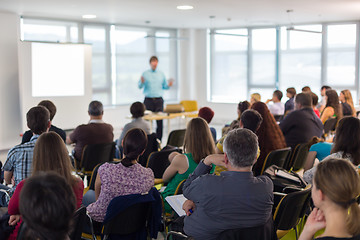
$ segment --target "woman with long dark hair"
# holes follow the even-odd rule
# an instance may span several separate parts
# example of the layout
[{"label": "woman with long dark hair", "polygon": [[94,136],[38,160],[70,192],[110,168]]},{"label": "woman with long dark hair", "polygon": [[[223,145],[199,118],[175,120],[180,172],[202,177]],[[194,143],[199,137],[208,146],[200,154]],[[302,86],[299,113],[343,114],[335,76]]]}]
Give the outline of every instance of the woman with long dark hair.
[{"label": "woman with long dark hair", "polygon": [[343,116],[342,108],[340,103],[339,102],[339,98],[335,90],[327,90],[325,94],[326,104],[325,108],[321,114],[320,118],[323,124],[330,118],[335,117],[339,121]]}]

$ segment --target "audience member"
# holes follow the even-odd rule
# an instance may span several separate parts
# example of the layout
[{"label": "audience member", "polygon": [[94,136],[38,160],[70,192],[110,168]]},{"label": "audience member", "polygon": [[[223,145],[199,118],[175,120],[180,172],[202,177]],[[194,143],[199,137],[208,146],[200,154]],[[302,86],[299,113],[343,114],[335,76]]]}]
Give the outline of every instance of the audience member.
[{"label": "audience member", "polygon": [[258,93],[253,93],[252,95],[251,93],[250,104],[251,105],[252,105],[257,102],[260,102],[261,100],[261,95]]},{"label": "audience member", "polygon": [[308,86],[304,86],[302,89],[302,93],[307,93],[312,92],[310,87]]},{"label": "audience member", "polygon": [[21,239],[34,240],[43,240],[47,239],[58,240],[62,240],[69,239],[68,235],[71,230],[72,221],[76,207],[74,194],[66,179],[54,173],[44,173],[29,178],[26,182],[21,192],[19,206],[21,215],[26,225],[25,232]]},{"label": "audience member", "polygon": [[286,90],[287,94],[286,95],[289,99],[285,104],[285,114],[287,114],[292,111],[293,111],[295,107],[294,103],[294,99],[296,94],[296,92],[295,88],[291,87]]},{"label": "audience member", "polygon": [[322,122],[323,123],[324,123],[330,118],[337,118],[338,122],[343,116],[341,105],[339,102],[339,99],[337,94],[335,90],[327,90],[325,94],[326,104],[324,109],[322,113],[320,118]]},{"label": "audience member", "polygon": [[271,151],[287,147],[284,136],[280,128],[271,114],[265,103],[259,102],[254,104],[251,108],[259,112],[263,119],[263,120],[259,128],[256,132],[258,138],[260,149],[260,155],[257,161],[254,166],[253,170],[256,176],[260,174],[264,161],[266,157]]},{"label": "audience member", "polygon": [[241,101],[243,102],[239,102],[237,110],[238,117],[237,120],[241,120],[240,119],[242,113],[250,108],[250,103],[247,101]]},{"label": "audience member", "polygon": [[131,129],[135,128],[139,128],[145,131],[146,135],[151,133],[150,128],[150,122],[146,121],[143,119],[144,113],[146,109],[144,104],[140,102],[136,102],[131,105],[130,110],[130,111],[132,115],[132,120],[131,122],[126,124],[123,129],[118,141],[118,144],[119,148],[122,144],[122,141],[127,132]]},{"label": "audience member", "polygon": [[[1,186],[1,187],[9,190],[10,197],[12,195],[15,189],[20,182],[31,175],[32,171],[33,154],[35,143],[39,137],[41,133],[47,132],[51,125],[50,118],[50,113],[45,107],[41,106],[37,106],[32,108],[28,111],[26,116],[27,120],[27,125],[30,129],[32,131],[33,135],[30,141],[26,143],[18,145],[14,147],[8,152],[7,159],[3,167],[4,175],[4,179],[6,184],[11,184],[14,186],[10,189],[5,186]],[[2,203],[2,205],[7,205],[6,203]]]},{"label": "audience member", "polygon": [[[191,174],[184,184],[183,191],[184,195],[188,200],[184,203],[183,208],[187,215],[184,220],[184,232],[195,239],[201,240],[205,239],[209,240],[216,239],[221,232],[228,229],[247,228],[261,225],[266,223],[268,219],[272,217],[273,195],[273,183],[267,176],[254,177],[251,171],[253,165],[257,158],[258,144],[256,135],[251,131],[247,129],[236,129],[228,133],[224,143],[224,150],[225,154],[210,155],[200,162],[192,175]],[[226,167],[228,171],[222,172],[221,176],[209,175],[213,164]]]},{"label": "audience member", "polygon": [[339,97],[340,102],[341,102],[343,113],[344,116],[351,116],[356,117],[356,111],[353,102],[352,96],[350,91],[346,89],[341,91]]},{"label": "audience member", "polygon": [[[267,105],[269,109],[271,114],[276,116],[277,115],[284,115],[284,111],[285,107],[281,100],[283,96],[282,92],[279,90],[275,90],[273,94],[273,95],[272,99],[268,99],[266,102]],[[272,101],[274,103],[270,104],[268,103]]]},{"label": "audience member", "polygon": [[332,87],[328,86],[325,85],[321,87],[321,95],[322,99],[321,100],[317,106],[317,107],[321,113],[323,111],[326,105],[326,100],[325,95],[326,97],[326,92],[327,90],[331,90],[331,88]]},{"label": "audience member", "polygon": [[332,158],[322,162],[318,166],[314,178],[312,190],[312,197],[315,208],[307,219],[307,221],[299,239],[302,240],[312,240],[316,232],[325,228],[325,231],[316,239],[321,240],[329,239],[338,240],[360,240],[360,211],[358,203],[360,188],[360,176],[351,164],[341,159]]},{"label": "audience member", "polygon": [[315,114],[320,118],[320,112],[316,106],[318,105],[318,97],[315,93],[311,92],[310,94],[312,98],[312,107]]},{"label": "audience member", "polygon": [[[43,106],[48,109],[48,110],[50,114],[50,119],[51,125],[49,131],[52,131],[58,133],[63,140],[65,143],[66,141],[66,135],[65,131],[53,125],[52,126],[52,121],[55,115],[57,110],[56,107],[53,102],[52,102],[48,100],[43,100],[37,105],[39,106]],[[22,144],[30,141],[33,135],[32,131],[30,129],[23,134],[21,145]]]},{"label": "audience member", "polygon": [[[334,143],[331,151],[331,155],[330,155],[322,160],[325,161],[330,158],[340,158],[348,160],[356,166],[360,164],[360,120],[354,117],[345,117],[340,120],[336,131]],[[309,183],[311,183],[314,174],[316,169],[316,166],[309,170],[304,173],[304,180]]]},{"label": "audience member", "polygon": [[331,154],[331,150],[333,145],[332,143],[326,142],[322,139],[317,137],[313,137],[309,142],[310,149],[309,150],[309,155],[313,155],[313,157],[319,159],[317,160],[321,161],[325,158]]},{"label": "audience member", "polygon": [[312,96],[308,93],[299,93],[295,98],[295,110],[289,114],[283,119],[279,125],[285,137],[287,145],[288,146],[294,149],[296,145],[308,142],[313,136],[321,137],[323,132],[323,125],[319,118],[317,117],[312,108]]},{"label": "audience member", "polygon": [[[194,118],[190,120],[187,126],[184,142],[184,155],[176,152],[171,153],[169,156],[170,165],[165,171],[163,175],[163,181],[168,183],[166,189],[161,193],[164,198],[174,194],[177,187],[180,182],[188,177],[194,170],[197,166],[200,161],[207,156],[215,153],[215,146],[208,125],[204,119],[200,118]],[[170,212],[171,210],[170,206],[165,202],[165,211]]]},{"label": "audience member", "polygon": [[102,103],[98,101],[92,101],[89,105],[88,109],[88,113],[90,117],[90,120],[88,124],[83,124],[77,127],[70,135],[67,139],[67,143],[70,144],[75,143],[74,154],[75,159],[79,165],[82,155],[82,151],[85,146],[89,144],[96,144],[109,143],[113,141],[113,127],[109,124],[106,123],[102,120],[104,112]]},{"label": "audience member", "polygon": [[[82,202],[84,186],[83,181],[79,178],[73,175],[73,170],[67,149],[64,142],[58,134],[54,132],[49,132],[41,134],[41,135],[36,142],[34,149],[34,153],[32,165],[33,170],[32,175],[37,175],[42,172],[54,172],[64,177],[66,181],[72,188],[76,198],[76,207],[79,208]],[[16,239],[17,231],[20,226],[19,198],[23,187],[28,180],[24,178],[17,186],[13,195],[10,200],[8,208],[8,213],[11,215],[10,220],[12,226],[18,223],[17,226],[10,239]]]},{"label": "audience member", "polygon": [[[209,125],[214,115],[214,111],[211,108],[207,107],[203,107],[199,109],[198,117],[203,118]],[[213,138],[215,143],[216,143],[217,138],[216,133],[216,129],[212,127],[209,127]]]},{"label": "audience member", "polygon": [[119,163],[105,163],[99,167],[95,182],[95,191],[89,190],[84,196],[83,202],[87,209],[92,219],[98,222],[103,222],[109,204],[115,197],[132,194],[140,194],[148,192],[154,186],[154,175],[151,169],[145,168],[138,163],[137,160],[143,153],[146,148],[148,139],[146,133],[141,129],[136,128],[128,131],[125,136],[123,142],[123,147],[125,158]]}]

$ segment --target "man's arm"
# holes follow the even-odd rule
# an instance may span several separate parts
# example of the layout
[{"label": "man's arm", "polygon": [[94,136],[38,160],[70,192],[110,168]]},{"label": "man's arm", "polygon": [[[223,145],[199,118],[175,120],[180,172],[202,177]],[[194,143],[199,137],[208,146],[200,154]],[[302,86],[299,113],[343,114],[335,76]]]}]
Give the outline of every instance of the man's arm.
[{"label": "man's arm", "polygon": [[13,176],[13,171],[4,171],[4,179],[6,184],[10,184],[12,183],[11,180]]},{"label": "man's arm", "polygon": [[138,83],[139,90],[140,89],[144,87],[145,79],[143,75],[142,75]]},{"label": "man's arm", "polygon": [[295,121],[297,120],[292,118],[294,117],[292,117],[294,112],[291,112],[293,113],[289,113],[280,123],[279,126],[282,131],[284,135],[288,132],[292,125],[294,121]]}]

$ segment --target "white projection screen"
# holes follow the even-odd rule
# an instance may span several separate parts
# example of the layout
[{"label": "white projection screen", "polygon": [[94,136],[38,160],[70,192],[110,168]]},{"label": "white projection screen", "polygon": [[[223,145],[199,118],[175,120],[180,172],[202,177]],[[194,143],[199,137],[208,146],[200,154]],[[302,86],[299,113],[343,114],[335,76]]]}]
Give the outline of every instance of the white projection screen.
[{"label": "white projection screen", "polygon": [[92,98],[92,71],[91,67],[92,49],[91,45],[85,44],[74,44],[52,43],[21,41],[19,44],[19,71],[20,75],[19,80],[21,111],[23,127],[23,131],[28,129],[26,122],[26,113],[31,107],[36,106],[41,100],[50,100],[57,106],[57,112],[53,120],[53,124],[63,129],[73,129],[78,125],[88,122],[87,107]]}]

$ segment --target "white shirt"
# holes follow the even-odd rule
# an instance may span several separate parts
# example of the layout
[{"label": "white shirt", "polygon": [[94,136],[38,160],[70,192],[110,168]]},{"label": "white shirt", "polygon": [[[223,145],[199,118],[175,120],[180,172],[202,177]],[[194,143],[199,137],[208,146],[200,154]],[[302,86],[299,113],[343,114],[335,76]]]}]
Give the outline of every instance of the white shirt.
[{"label": "white shirt", "polygon": [[276,102],[278,103],[267,104],[269,110],[272,115],[284,115],[285,106],[284,105],[282,102]]}]

